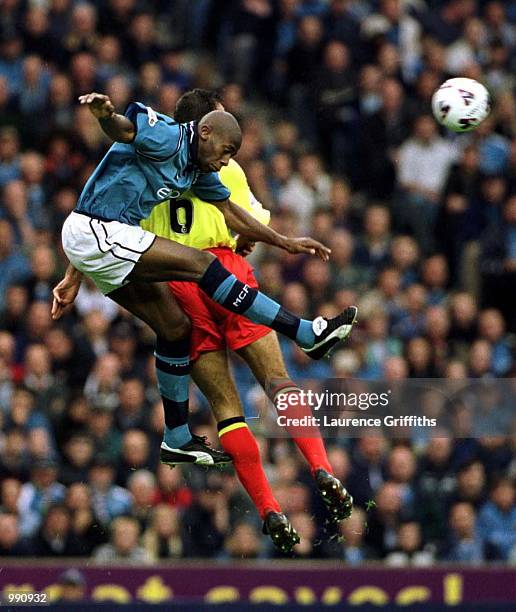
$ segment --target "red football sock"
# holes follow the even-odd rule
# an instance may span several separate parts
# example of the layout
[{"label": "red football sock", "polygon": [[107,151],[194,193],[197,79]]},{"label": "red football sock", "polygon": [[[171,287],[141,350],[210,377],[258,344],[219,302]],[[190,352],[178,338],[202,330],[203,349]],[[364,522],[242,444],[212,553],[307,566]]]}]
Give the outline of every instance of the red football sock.
[{"label": "red football sock", "polygon": [[[311,469],[312,473],[321,468],[333,475],[333,470],[329,462],[321,435],[318,427],[304,426],[297,426],[291,425],[286,428],[294,442],[309,464]],[[288,407],[284,410],[279,411],[279,414],[284,414],[290,418],[299,419],[312,416],[310,406],[302,403],[300,396],[300,390],[293,382],[289,381],[283,383],[272,390],[271,396],[276,407],[280,395],[283,403],[287,403]]]},{"label": "red football sock", "polygon": [[242,417],[236,417],[232,419],[227,419],[218,424],[220,442],[223,448],[233,458],[233,464],[239,479],[254,503],[263,520],[269,511],[281,512],[281,509],[273,494],[262,466],[258,445],[253,435]]}]

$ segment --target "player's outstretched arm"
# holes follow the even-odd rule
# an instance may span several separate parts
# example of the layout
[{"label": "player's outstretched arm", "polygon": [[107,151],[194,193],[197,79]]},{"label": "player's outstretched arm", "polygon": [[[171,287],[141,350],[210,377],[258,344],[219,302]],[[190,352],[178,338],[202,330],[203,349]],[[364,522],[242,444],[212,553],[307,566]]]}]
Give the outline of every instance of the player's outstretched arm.
[{"label": "player's outstretched arm", "polygon": [[93,92],[88,94],[80,96],[78,101],[82,104],[87,104],[91,112],[98,120],[103,131],[113,140],[117,142],[130,143],[134,140],[136,133],[135,124],[125,116],[115,113],[115,108],[108,96],[103,94]]},{"label": "player's outstretched arm", "polygon": [[291,253],[296,254],[302,253],[316,255],[324,261],[328,261],[331,250],[319,242],[310,238],[305,237],[301,238],[291,238],[281,235],[271,228],[263,224],[242,208],[229,200],[221,202],[212,202],[222,213],[229,228],[253,241],[261,241],[286,250]]}]

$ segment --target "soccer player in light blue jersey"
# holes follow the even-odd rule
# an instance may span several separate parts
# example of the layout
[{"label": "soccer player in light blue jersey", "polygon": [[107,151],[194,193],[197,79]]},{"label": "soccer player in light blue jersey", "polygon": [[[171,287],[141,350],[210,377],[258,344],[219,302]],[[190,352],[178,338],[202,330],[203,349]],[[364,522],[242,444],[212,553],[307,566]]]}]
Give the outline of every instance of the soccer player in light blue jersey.
[{"label": "soccer player in light blue jersey", "polygon": [[333,319],[317,318],[313,321],[298,318],[259,291],[240,281],[223,267],[211,253],[194,249],[157,236],[138,225],[158,202],[179,196],[190,188],[199,198],[219,207],[229,228],[253,241],[262,241],[284,249],[291,253],[309,253],[328,261],[330,250],[312,238],[288,238],[262,224],[243,209],[229,201],[230,193],[220,181],[217,173],[239,149],[241,141],[240,126],[232,115],[222,111],[211,111],[198,122],[182,124],[139,103],[131,103],[124,115],[117,114],[108,96],[92,93],[78,98],[82,104],[87,104],[106,134],[115,141],[86,184],[75,209],[64,222],[62,233],[63,249],[71,262],[65,277],[54,289],[53,317],[57,319],[76,296],[83,274],[88,275],[103,293],[149,325],[157,335],[156,360],[158,383],[165,410],[165,429],[160,458],[170,464],[187,462],[209,464],[229,462],[229,456],[210,447],[203,439],[191,434],[187,424],[189,363],[189,321],[161,281],[179,280],[196,282],[207,295],[230,311],[243,315],[254,322],[266,325],[294,340],[313,358],[318,359],[327,353],[335,344],[349,335],[356,317],[356,307],[351,307]]}]

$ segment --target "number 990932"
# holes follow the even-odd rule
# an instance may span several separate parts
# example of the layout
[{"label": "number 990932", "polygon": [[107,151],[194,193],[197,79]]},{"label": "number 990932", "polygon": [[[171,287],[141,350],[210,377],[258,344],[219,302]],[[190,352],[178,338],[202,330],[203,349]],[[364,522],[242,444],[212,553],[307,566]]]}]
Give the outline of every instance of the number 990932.
[{"label": "number 990932", "polygon": [[12,591],[3,592],[2,599],[2,604],[19,605],[41,605],[50,604],[48,594],[44,593],[20,591]]}]

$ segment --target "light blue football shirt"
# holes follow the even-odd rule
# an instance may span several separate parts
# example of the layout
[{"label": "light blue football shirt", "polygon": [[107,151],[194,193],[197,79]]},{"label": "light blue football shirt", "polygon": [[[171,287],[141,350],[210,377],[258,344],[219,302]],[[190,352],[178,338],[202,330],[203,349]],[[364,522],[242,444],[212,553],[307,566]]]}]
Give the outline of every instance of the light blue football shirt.
[{"label": "light blue football shirt", "polygon": [[114,143],[89,178],[79,198],[76,211],[109,220],[115,220],[131,225],[138,225],[140,220],[148,216],[155,205],[165,200],[176,198],[190,189],[203,201],[222,201],[230,197],[230,192],[221,182],[217,172],[201,173],[196,164],[197,156],[197,138],[196,123],[178,124],[173,119],[137,102],[132,102],[124,113],[136,126],[136,135],[132,144]]}]

